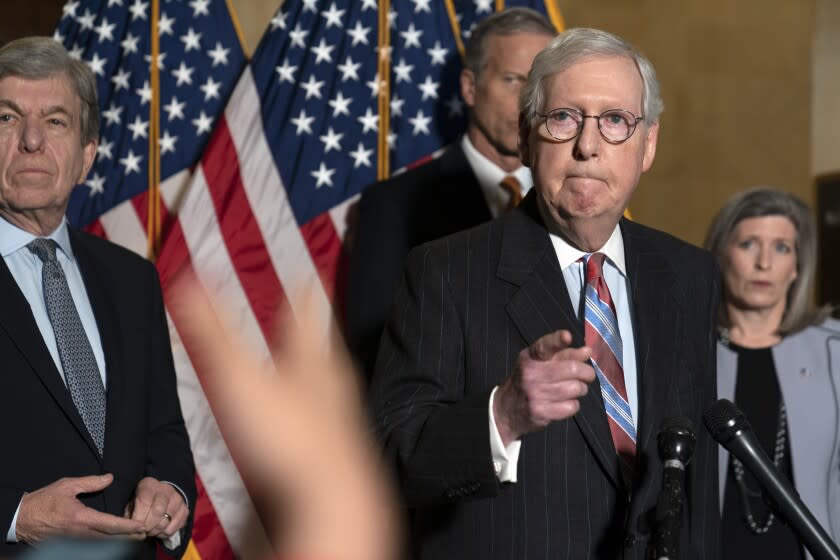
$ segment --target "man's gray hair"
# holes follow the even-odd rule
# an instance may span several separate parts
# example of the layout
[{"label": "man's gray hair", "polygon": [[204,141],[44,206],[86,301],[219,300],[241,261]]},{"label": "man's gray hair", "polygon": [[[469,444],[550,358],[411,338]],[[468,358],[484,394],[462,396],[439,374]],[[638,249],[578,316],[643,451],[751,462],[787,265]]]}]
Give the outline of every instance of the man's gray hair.
[{"label": "man's gray hair", "polygon": [[486,64],[488,38],[492,36],[503,36],[524,33],[553,37],[557,35],[557,30],[545,16],[532,9],[520,7],[516,7],[494,13],[481,21],[473,30],[465,50],[464,68],[471,70],[477,79]]},{"label": "man's gray hair", "polygon": [[0,80],[11,76],[32,80],[46,79],[62,75],[66,77],[80,100],[80,112],[81,142],[83,146],[99,138],[99,110],[97,98],[95,76],[85,63],[71,57],[64,47],[52,38],[33,36],[11,41],[0,48]]},{"label": "man's gray hair", "polygon": [[627,57],[635,63],[643,82],[643,107],[645,122],[649,126],[657,122],[664,107],[660,94],[660,87],[652,63],[631,45],[619,37],[601,30],[586,28],[572,28],[560,34],[535,58],[525,86],[520,96],[520,108],[531,125],[537,120],[538,114],[547,110],[543,105],[545,100],[544,84],[549,77],[564,71],[580,61],[592,57]]},{"label": "man's gray hair", "polygon": [[[722,271],[726,266],[725,253],[735,229],[742,220],[755,217],[778,216],[788,218],[796,229],[795,247],[797,276],[788,290],[786,306],[778,335],[788,335],[820,322],[828,315],[829,308],[817,309],[811,303],[811,291],[813,287],[817,261],[817,235],[815,221],[810,209],[802,200],[791,194],[770,187],[757,187],[734,194],[724,205],[714,219],[707,233],[704,247],[716,256]],[[732,325],[726,311],[724,291],[719,317],[719,326],[726,328]]]}]

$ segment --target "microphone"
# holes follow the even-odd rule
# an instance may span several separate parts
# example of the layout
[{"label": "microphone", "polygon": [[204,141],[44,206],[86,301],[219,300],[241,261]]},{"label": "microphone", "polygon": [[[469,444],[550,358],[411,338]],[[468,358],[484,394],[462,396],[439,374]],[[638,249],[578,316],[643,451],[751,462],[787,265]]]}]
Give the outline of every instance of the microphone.
[{"label": "microphone", "polygon": [[796,532],[813,557],[818,560],[840,560],[840,551],[802,501],[790,482],[778,473],[757,439],[744,415],[733,403],[726,399],[720,399],[704,412],[704,423],[714,439],[741,461],[756,479],[774,503],[779,512]]},{"label": "microphone", "polygon": [[679,538],[682,525],[682,512],[685,499],[685,470],[694,450],[695,440],[692,421],[685,417],[674,417],[664,420],[657,438],[659,455],[663,462],[662,486],[656,509],[656,528],[652,537],[651,557],[655,560],[669,560],[678,558]]}]

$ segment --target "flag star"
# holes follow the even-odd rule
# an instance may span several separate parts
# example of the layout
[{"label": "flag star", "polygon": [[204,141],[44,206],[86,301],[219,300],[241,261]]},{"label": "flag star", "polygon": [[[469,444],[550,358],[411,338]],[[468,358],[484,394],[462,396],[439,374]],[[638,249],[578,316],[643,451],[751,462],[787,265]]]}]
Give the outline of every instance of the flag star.
[{"label": "flag star", "polygon": [[192,85],[192,74],[195,68],[187,67],[185,62],[182,60],[178,69],[172,71],[171,73],[176,79],[176,86],[181,86],[185,83],[188,85]]},{"label": "flag star", "polygon": [[397,134],[393,131],[388,133],[387,138],[387,142],[388,146],[391,151],[395,151],[396,150],[397,138]]},{"label": "flag star", "polygon": [[349,108],[352,98],[345,98],[342,92],[338,90],[337,97],[333,100],[329,100],[328,105],[333,108],[333,118],[337,117],[343,114],[349,116],[350,114]]},{"label": "flag star", "polygon": [[290,122],[296,126],[296,135],[298,136],[303,133],[310,134],[312,133],[311,125],[315,118],[313,117],[307,116],[305,110],[301,109],[299,116],[295,118],[290,119]]},{"label": "flag star", "polygon": [[331,64],[332,60],[331,53],[335,47],[331,45],[327,45],[325,39],[322,37],[318,45],[311,47],[311,51],[315,53],[316,57],[315,64],[325,61]]},{"label": "flag star", "polygon": [[79,6],[79,1],[77,0],[76,1],[68,2],[64,5],[62,11],[62,18],[67,17],[76,17],[76,11]]},{"label": "flag star", "polygon": [[202,110],[198,118],[194,119],[191,121],[194,126],[196,126],[196,135],[200,135],[205,132],[210,132],[212,127],[213,119],[205,114],[206,113]]},{"label": "flag star", "polygon": [[108,0],[108,4],[107,7],[110,7],[115,5],[118,6],[123,6],[123,0]]},{"label": "flag star", "polygon": [[214,67],[220,64],[225,66],[228,62],[228,55],[231,49],[227,48],[223,48],[222,43],[217,41],[215,48],[207,53],[213,60],[212,65]]},{"label": "flag star", "polygon": [[52,37],[55,42],[63,44],[64,40],[64,36],[60,33],[58,29],[56,29],[53,33]]},{"label": "flag star", "polygon": [[431,76],[427,76],[423,83],[418,85],[418,87],[422,93],[422,100],[424,101],[429,98],[436,99],[438,98],[438,91],[439,83],[432,81]]},{"label": "flag star", "polygon": [[319,0],[303,0],[304,5],[303,8],[304,11],[312,11],[313,13],[317,13],[317,1]]},{"label": "flag star", "polygon": [[138,88],[135,92],[140,96],[141,100],[141,105],[145,105],[146,103],[150,102],[152,96],[152,92],[148,80],[145,80],[142,88]]},{"label": "flag star", "polygon": [[91,197],[97,194],[100,194],[104,192],[105,177],[100,176],[98,173],[94,172],[92,177],[88,179],[85,183],[90,189],[90,193],[89,193]]},{"label": "flag star", "polygon": [[380,91],[388,85],[383,81],[385,80],[380,80],[378,71],[373,80],[367,82],[366,84],[371,90],[371,97],[375,97],[379,95]]},{"label": "flag star", "polygon": [[431,58],[432,65],[438,65],[436,64],[444,65],[446,60],[446,56],[448,53],[448,49],[443,48],[440,43],[440,41],[436,41],[433,47],[427,50],[427,52]]},{"label": "flag star", "polygon": [[100,58],[96,52],[94,52],[91,60],[87,61],[86,62],[95,75],[105,76],[104,69],[105,65],[107,62],[107,58]]},{"label": "flag star", "polygon": [[429,4],[431,0],[412,0],[415,6],[415,13],[426,12],[431,14],[431,10]]},{"label": "flag star", "polygon": [[121,113],[124,108],[122,105],[118,105],[111,103],[108,109],[102,112],[102,115],[108,125],[119,124],[121,123]]},{"label": "flag star", "polygon": [[125,167],[125,175],[129,175],[133,172],[140,173],[140,169],[139,164],[143,156],[133,154],[133,150],[129,150],[126,157],[119,159],[120,164]]},{"label": "flag star", "polygon": [[306,92],[305,99],[309,99],[311,97],[315,97],[321,99],[322,96],[320,91],[324,84],[324,81],[317,81],[314,75],[310,75],[309,80],[300,84],[300,85]]},{"label": "flag star", "polygon": [[103,42],[104,40],[113,41],[113,33],[116,23],[109,23],[107,18],[103,17],[102,22],[101,20],[100,25],[95,28],[95,32],[98,37],[98,42]]},{"label": "flag star", "polygon": [[177,135],[172,137],[166,129],[163,136],[159,138],[159,144],[161,152],[161,155],[165,154],[169,152],[175,152],[175,145],[178,139]]},{"label": "flag star", "polygon": [[399,98],[398,96],[394,95],[390,103],[390,111],[393,116],[402,116],[402,108],[405,102],[405,100]]},{"label": "flag star", "polygon": [[355,169],[363,165],[366,167],[371,167],[371,159],[374,149],[365,149],[363,143],[359,142],[356,150],[349,152],[349,154],[354,160],[354,169]]},{"label": "flag star", "polygon": [[102,140],[97,147],[97,154],[108,159],[113,159],[112,149],[114,143],[104,140]]},{"label": "flag star", "polygon": [[340,140],[341,140],[344,134],[335,132],[332,127],[329,127],[326,135],[320,135],[321,142],[324,143],[324,152],[327,153],[334,149],[340,152],[341,150]]},{"label": "flag star", "polygon": [[359,80],[358,70],[361,66],[361,63],[355,63],[349,55],[344,64],[340,64],[336,67],[342,74],[342,82],[346,81],[350,79],[357,81]]},{"label": "flag star", "polygon": [[280,10],[270,22],[271,30],[273,31],[279,28],[285,30],[287,27],[286,21],[288,14],[281,11]]},{"label": "flag star", "polygon": [[331,187],[333,187],[332,176],[335,172],[335,169],[328,169],[323,162],[321,162],[318,170],[310,172],[311,176],[316,179],[316,189],[318,189],[325,185]]},{"label": "flag star", "polygon": [[132,16],[132,20],[139,19],[146,20],[146,14],[148,7],[148,2],[144,2],[140,0],[135,0],[134,4],[129,7],[129,11],[131,12]]},{"label": "flag star", "polygon": [[427,117],[422,110],[419,110],[414,118],[409,118],[408,121],[413,125],[412,135],[416,136],[421,133],[428,135],[430,133],[429,126],[431,122],[431,117]]},{"label": "flag star", "polygon": [[275,69],[279,76],[279,81],[282,82],[286,81],[290,83],[294,83],[294,73],[298,67],[293,65],[289,64],[288,58],[285,58],[282,65],[276,67]]},{"label": "flag star", "polygon": [[321,14],[326,20],[326,28],[328,29],[334,25],[340,28],[343,27],[342,18],[346,10],[337,10],[335,2],[332,2],[329,9]]},{"label": "flag star", "polygon": [[184,119],[184,109],[186,105],[186,101],[178,102],[177,98],[173,96],[169,104],[162,106],[163,110],[167,112],[167,120],[171,121],[175,119]]},{"label": "flag star", "polygon": [[76,60],[81,60],[84,50],[80,45],[74,45],[68,52],[70,57]]},{"label": "flag star", "polygon": [[405,48],[409,48],[413,46],[419,47],[421,46],[419,41],[420,37],[424,32],[415,28],[414,23],[411,23],[406,31],[401,31],[400,34],[403,38],[405,42]]},{"label": "flag star", "polygon": [[451,98],[445,103],[449,110],[449,116],[459,116],[463,115],[463,101],[459,98],[457,94],[453,94]]},{"label": "flag star", "polygon": [[394,6],[392,6],[388,14],[388,19],[389,27],[392,28],[396,28],[397,13],[393,7]]},{"label": "flag star", "polygon": [[378,114],[373,114],[371,108],[367,108],[365,115],[357,117],[357,121],[361,123],[363,127],[363,133],[366,133],[370,131],[376,132],[378,128]]},{"label": "flag star", "polygon": [[159,36],[168,35],[173,35],[173,26],[176,18],[171,18],[166,15],[168,14],[162,13],[159,19],[158,24],[158,30]]},{"label": "flag star", "polygon": [[493,0],[474,0],[476,7],[476,14],[484,13],[484,12],[488,13],[492,12],[492,8],[491,3],[492,5]]},{"label": "flag star", "polygon": [[129,79],[131,72],[127,71],[123,68],[119,68],[116,75],[112,76],[111,80],[115,86],[115,91],[119,91],[121,89],[129,89],[130,85],[129,83]]},{"label": "flag star", "polygon": [[397,83],[404,82],[411,82],[411,76],[410,74],[414,67],[413,65],[408,65],[404,59],[405,58],[400,58],[399,63],[393,68],[396,78]]},{"label": "flag star", "polygon": [[193,9],[193,17],[196,18],[200,15],[209,15],[208,6],[210,0],[193,0],[188,3]]},{"label": "flag star", "polygon": [[464,39],[469,40],[470,37],[477,24],[473,22],[468,29],[464,30],[462,34],[463,34]]},{"label": "flag star", "polygon": [[[158,70],[164,70],[164,62],[163,62],[165,58],[167,53],[163,52],[159,52],[157,59],[157,64]],[[144,55],[144,60],[151,65],[151,55]]]},{"label": "flag star", "polygon": [[127,53],[138,53],[138,44],[140,37],[134,35],[130,32],[128,32],[123,40],[120,44],[123,50]]},{"label": "flag star", "polygon": [[84,15],[77,17],[77,21],[80,26],[82,30],[89,29],[91,30],[94,29],[94,23],[96,15],[91,13],[88,9],[86,9]]},{"label": "flag star", "polygon": [[219,91],[222,84],[222,82],[215,82],[210,75],[207,80],[204,84],[199,87],[200,90],[204,92],[205,97],[204,98],[205,102],[209,101],[209,100],[214,98],[219,99],[220,97]]},{"label": "flag star", "polygon": [[184,53],[194,49],[197,50],[201,49],[200,41],[202,33],[196,33],[191,26],[188,30],[187,34],[181,36],[180,39],[185,45]]},{"label": "flag star", "polygon": [[368,34],[372,28],[362,26],[361,21],[357,20],[354,28],[347,30],[347,34],[351,37],[352,41],[352,46],[355,46],[360,43],[365,45],[369,44],[368,38]]},{"label": "flag star", "polygon": [[376,10],[378,9],[377,2],[377,0],[362,0],[363,4],[362,7],[363,11],[365,11],[369,9]]},{"label": "flag star", "polygon": [[141,119],[140,115],[136,115],[134,122],[127,125],[127,127],[132,133],[132,140],[136,141],[138,137],[147,138],[148,136],[148,130],[149,122]]},{"label": "flag star", "polygon": [[308,30],[304,30],[300,28],[300,23],[298,23],[293,30],[289,32],[289,36],[291,40],[291,47],[297,46],[301,48],[305,48],[305,39],[309,32]]}]

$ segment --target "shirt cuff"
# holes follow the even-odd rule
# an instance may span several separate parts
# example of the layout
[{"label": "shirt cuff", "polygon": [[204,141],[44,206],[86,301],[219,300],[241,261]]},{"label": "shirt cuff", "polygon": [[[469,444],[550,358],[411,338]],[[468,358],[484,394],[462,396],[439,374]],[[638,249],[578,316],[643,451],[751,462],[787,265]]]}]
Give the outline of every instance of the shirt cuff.
[{"label": "shirt cuff", "polygon": [[493,389],[490,396],[488,410],[491,452],[495,474],[500,482],[508,482],[513,483],[517,482],[517,468],[518,460],[521,444],[521,440],[515,440],[505,447],[503,443],[496,424],[493,409],[494,396],[498,388],[498,386]]},{"label": "shirt cuff", "polygon": [[9,543],[17,543],[16,530],[16,523],[19,513],[20,507],[22,503],[23,496],[22,496],[12,520],[11,525],[7,533],[6,542]]}]

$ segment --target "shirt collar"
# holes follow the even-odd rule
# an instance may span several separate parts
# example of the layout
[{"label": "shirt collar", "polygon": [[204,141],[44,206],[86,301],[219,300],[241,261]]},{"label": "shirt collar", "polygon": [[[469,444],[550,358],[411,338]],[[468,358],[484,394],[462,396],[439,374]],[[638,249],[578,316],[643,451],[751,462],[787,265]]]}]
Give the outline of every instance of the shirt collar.
[{"label": "shirt collar", "polygon": [[506,172],[477,150],[465,133],[461,141],[461,146],[468,162],[474,173],[485,196],[490,204],[504,209],[508,200],[508,195],[500,186],[501,181],[508,175],[512,175],[516,177],[522,188],[522,195],[526,194],[533,184],[530,169],[522,165],[511,173]]},{"label": "shirt collar", "polygon": [[[4,218],[0,217],[0,254],[5,258],[15,252],[23,248],[38,237],[10,223]],[[74,259],[67,223],[65,218],[56,230],[46,237],[57,242],[60,248],[71,261]]]},{"label": "shirt collar", "polygon": [[[619,270],[622,275],[626,277],[625,256],[623,238],[620,227],[617,223],[615,228],[604,246],[596,251],[605,254],[608,260]],[[550,232],[550,238],[556,252],[561,269],[564,270],[569,266],[583,257],[586,253],[573,246],[560,236]]]}]

